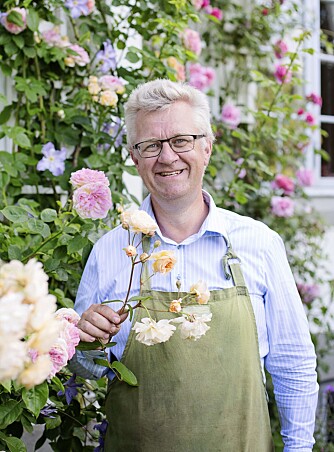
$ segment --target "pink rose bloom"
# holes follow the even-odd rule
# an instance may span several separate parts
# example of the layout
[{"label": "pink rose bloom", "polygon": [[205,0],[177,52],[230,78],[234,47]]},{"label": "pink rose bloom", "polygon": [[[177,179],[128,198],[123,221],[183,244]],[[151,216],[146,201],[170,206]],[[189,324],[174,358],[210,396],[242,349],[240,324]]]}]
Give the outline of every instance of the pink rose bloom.
[{"label": "pink rose bloom", "polygon": [[307,169],[303,167],[296,172],[296,176],[299,184],[300,185],[304,187],[312,186],[314,182],[314,174],[312,170],[311,169]]},{"label": "pink rose bloom", "polygon": [[189,80],[189,84],[202,91],[206,91],[212,84],[214,80],[215,76],[215,70],[210,67],[206,67],[202,66],[198,63],[194,63],[189,65],[189,73],[190,75]]},{"label": "pink rose bloom", "polygon": [[53,346],[49,352],[49,355],[51,359],[52,363],[52,368],[48,378],[52,378],[53,377],[67,364],[69,357],[67,350],[67,345],[65,340],[61,338],[59,338],[55,344]]},{"label": "pink rose bloom", "polygon": [[61,320],[63,319],[70,323],[74,324],[76,326],[80,318],[79,314],[73,309],[69,308],[60,308],[62,309],[58,309],[55,314],[55,318]]},{"label": "pink rose bloom", "polygon": [[281,39],[274,44],[274,51],[276,58],[280,59],[284,57],[284,56],[288,51],[288,47],[286,43]]},{"label": "pink rose bloom", "polygon": [[319,286],[315,284],[305,283],[297,283],[297,288],[301,297],[302,301],[307,304],[311,303],[316,298],[320,295],[320,290]]},{"label": "pink rose bloom", "polygon": [[67,322],[66,320],[62,320],[62,326],[60,336],[60,338],[65,340],[67,353],[68,355],[68,360],[69,360],[74,356],[75,352],[75,347],[79,344],[80,340],[80,336],[79,329],[72,323]]},{"label": "pink rose bloom", "polygon": [[104,185],[108,187],[110,184],[108,179],[105,175],[103,171],[93,170],[88,168],[84,168],[71,174],[70,182],[74,188],[78,188],[86,184],[95,183],[99,183]]},{"label": "pink rose bloom", "polygon": [[109,187],[104,184],[97,182],[93,182],[84,185],[74,191],[73,198],[73,208],[81,218],[100,219],[105,218],[112,205],[111,194]]},{"label": "pink rose bloom", "polygon": [[201,7],[205,9],[206,8],[209,6],[210,6],[210,0],[202,0],[202,2]]},{"label": "pink rose bloom", "polygon": [[196,31],[188,28],[186,29],[185,29],[182,35],[182,39],[185,47],[186,49],[191,51],[197,55],[200,55],[202,49],[202,45],[199,33]]},{"label": "pink rose bloom", "polygon": [[[4,27],[7,31],[13,34],[18,34],[25,30],[27,26],[27,19],[26,21],[27,14],[26,9],[22,8],[15,7],[11,9],[6,13],[2,13],[0,16],[0,22]],[[14,11],[20,14],[23,22],[23,25],[17,25],[9,21],[8,20],[8,15],[13,11]]]},{"label": "pink rose bloom", "polygon": [[279,217],[289,217],[293,216],[294,212],[294,204],[293,200],[287,197],[273,196],[271,200],[271,210],[273,214]]},{"label": "pink rose bloom", "polygon": [[297,114],[298,116],[302,116],[305,112],[304,109],[300,108],[299,110],[298,108]]},{"label": "pink rose bloom", "polygon": [[231,103],[227,103],[223,106],[221,116],[223,122],[229,126],[229,128],[234,129],[239,125],[241,118],[241,113],[240,109],[233,104]]},{"label": "pink rose bloom", "polygon": [[282,189],[285,194],[289,195],[293,193],[294,191],[295,186],[294,181],[287,176],[286,176],[282,174],[277,174],[273,182],[272,183],[272,187],[275,189]]},{"label": "pink rose bloom", "polygon": [[[68,58],[69,60],[73,60],[74,64],[76,64],[81,67],[86,66],[90,61],[90,60],[89,56],[85,49],[80,46],[76,44],[74,44],[69,46],[69,50],[70,49],[78,54],[77,55],[71,54],[70,54]],[[68,64],[68,66],[73,66],[70,64]]]},{"label": "pink rose bloom", "polygon": [[290,82],[292,78],[292,73],[286,66],[280,65],[276,65],[274,76],[276,78],[277,82],[281,84]]},{"label": "pink rose bloom", "polygon": [[202,5],[202,0],[192,0],[192,3],[196,10],[197,10],[201,9]]},{"label": "pink rose bloom", "polygon": [[100,85],[103,90],[111,90],[116,92],[117,93],[122,94],[125,90],[123,81],[119,78],[115,76],[107,75],[105,75],[101,77],[100,76],[99,81]]},{"label": "pink rose bloom", "polygon": [[89,11],[89,15],[92,12],[95,6],[95,0],[88,0],[87,3],[87,7]]},{"label": "pink rose bloom", "polygon": [[218,20],[222,20],[223,18],[223,11],[216,7],[211,7],[213,6],[209,5],[204,8],[204,9],[206,13],[212,16],[217,18]]},{"label": "pink rose bloom", "polygon": [[305,117],[305,121],[310,125],[315,125],[316,121],[314,117],[311,113],[307,113]]},{"label": "pink rose bloom", "polygon": [[316,105],[322,106],[322,97],[318,95],[315,93],[310,93],[306,98],[307,100],[315,104]]}]

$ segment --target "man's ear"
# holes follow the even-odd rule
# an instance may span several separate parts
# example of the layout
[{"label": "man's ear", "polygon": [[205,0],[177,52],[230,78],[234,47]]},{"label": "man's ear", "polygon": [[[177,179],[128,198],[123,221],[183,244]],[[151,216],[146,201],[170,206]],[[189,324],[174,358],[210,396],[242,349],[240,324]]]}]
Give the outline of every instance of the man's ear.
[{"label": "man's ear", "polygon": [[138,159],[135,154],[133,150],[130,150],[130,155],[132,159],[132,160],[136,167],[138,167]]},{"label": "man's ear", "polygon": [[204,150],[205,155],[204,158],[204,163],[206,167],[209,163],[209,162],[212,152],[212,142],[211,140],[207,140],[206,142],[206,146]]}]

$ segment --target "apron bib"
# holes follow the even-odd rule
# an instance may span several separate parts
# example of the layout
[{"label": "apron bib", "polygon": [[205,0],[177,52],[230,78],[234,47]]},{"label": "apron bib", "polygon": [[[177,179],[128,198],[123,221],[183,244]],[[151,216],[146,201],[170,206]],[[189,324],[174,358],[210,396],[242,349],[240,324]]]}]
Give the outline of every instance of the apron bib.
[{"label": "apron bib", "polygon": [[[137,376],[139,387],[131,387],[115,378],[110,382],[106,402],[106,414],[109,424],[105,440],[105,452],[269,452],[274,451],[265,390],[262,375],[255,319],[250,298],[244,280],[239,263],[228,264],[228,260],[236,257],[228,246],[228,252],[224,257],[225,271],[229,265],[235,287],[222,290],[211,291],[209,305],[198,305],[193,309],[212,311],[212,318],[208,332],[197,341],[181,339],[178,329],[168,342],[147,347],[135,340],[136,333],[131,330],[121,361]],[[146,302],[149,308],[167,310],[171,301],[185,295],[184,293],[151,291],[147,286],[142,294],[154,297]],[[163,312],[151,312],[152,317],[158,321],[162,318],[174,318],[176,314]],[[136,308],[134,323],[147,316],[146,309]]]}]

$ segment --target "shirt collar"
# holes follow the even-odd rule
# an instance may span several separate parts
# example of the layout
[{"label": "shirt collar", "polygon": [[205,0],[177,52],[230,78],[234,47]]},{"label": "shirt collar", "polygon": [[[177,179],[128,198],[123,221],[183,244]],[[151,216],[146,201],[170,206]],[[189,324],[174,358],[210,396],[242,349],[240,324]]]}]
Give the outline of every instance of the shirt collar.
[{"label": "shirt collar", "polygon": [[[212,197],[206,190],[202,190],[204,202],[209,206],[209,212],[200,229],[197,233],[192,236],[192,241],[199,238],[205,234],[207,236],[217,235],[227,237],[227,232],[225,223],[221,214],[220,215],[221,210],[216,206]],[[149,194],[143,201],[140,207],[140,209],[144,210],[156,221],[151,202],[151,195]],[[171,241],[163,236],[159,228],[158,227],[157,234],[160,236],[166,241]],[[190,237],[185,240],[187,243]]]}]

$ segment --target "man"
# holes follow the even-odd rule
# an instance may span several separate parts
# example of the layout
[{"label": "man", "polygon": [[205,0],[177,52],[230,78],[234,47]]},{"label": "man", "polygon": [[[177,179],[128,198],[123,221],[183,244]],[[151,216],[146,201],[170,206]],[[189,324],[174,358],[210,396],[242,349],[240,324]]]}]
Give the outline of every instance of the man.
[{"label": "man", "polygon": [[[125,299],[129,278],[129,261],[122,249],[127,245],[127,231],[119,227],[102,237],[95,246],[86,265],[77,296],[76,308],[80,315],[81,340],[92,341],[97,337],[107,340],[111,334],[117,344],[111,351],[139,378],[139,387],[133,388],[119,381],[109,372],[111,381],[105,409],[109,422],[105,450],[120,451],[186,451],[265,452],[273,450],[264,382],[264,366],[271,373],[281,422],[285,451],[312,451],[318,388],[315,369],[316,359],[305,313],[279,236],[262,223],[216,207],[210,195],[202,190],[202,179],[212,151],[213,135],[210,123],[210,111],[206,96],[192,87],[166,80],[155,80],[142,85],[131,94],[125,108],[125,115],[130,153],[139,173],[150,194],[140,206],[158,223],[155,239],[160,239],[162,249],[174,250],[177,262],[172,271],[166,275],[155,274],[143,288],[155,298],[163,302],[177,298],[176,281],[186,292],[194,281],[205,280],[211,292],[209,307],[212,313],[210,329],[204,337],[195,342],[181,340],[174,334],[170,341],[150,347],[134,341],[134,332],[126,314],[117,315],[118,305],[100,305],[104,300]],[[102,369],[78,352],[74,366],[86,365],[87,370],[82,375],[100,377]],[[130,296],[139,294],[140,273],[137,265]],[[136,321],[146,315],[144,309],[136,309]]]}]

